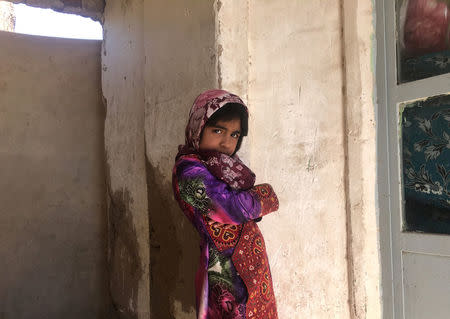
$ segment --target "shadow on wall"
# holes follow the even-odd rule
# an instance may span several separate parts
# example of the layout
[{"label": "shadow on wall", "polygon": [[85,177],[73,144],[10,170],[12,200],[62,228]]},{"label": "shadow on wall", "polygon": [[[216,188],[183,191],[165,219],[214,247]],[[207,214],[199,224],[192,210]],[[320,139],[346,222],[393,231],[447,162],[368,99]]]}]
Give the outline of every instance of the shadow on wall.
[{"label": "shadow on wall", "polygon": [[199,257],[199,242],[198,235],[190,223],[181,211],[173,197],[171,181],[166,183],[167,175],[151,165],[147,158],[146,161],[147,180],[148,190],[150,242],[151,300],[151,318],[166,319],[178,318],[181,314],[175,312],[180,311],[185,315],[195,313],[195,295],[194,280]]},{"label": "shadow on wall", "polygon": [[[109,267],[108,271],[110,276],[109,284],[109,288],[111,303],[109,318],[113,319],[120,318],[137,318],[137,313],[133,310],[136,308],[139,282],[142,275],[136,230],[132,221],[132,214],[130,210],[132,199],[128,190],[125,189],[111,193],[108,189],[109,199],[109,205],[108,209],[109,221]],[[129,308],[130,302],[133,307]],[[126,275],[126,280],[123,279]]]}]

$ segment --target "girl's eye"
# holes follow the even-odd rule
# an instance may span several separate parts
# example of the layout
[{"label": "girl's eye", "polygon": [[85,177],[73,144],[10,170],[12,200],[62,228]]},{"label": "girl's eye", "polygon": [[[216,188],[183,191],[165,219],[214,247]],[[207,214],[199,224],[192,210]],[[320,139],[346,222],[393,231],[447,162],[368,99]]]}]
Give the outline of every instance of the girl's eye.
[{"label": "girl's eye", "polygon": [[220,129],[214,129],[213,132],[217,134],[223,133],[222,132],[222,130]]},{"label": "girl's eye", "polygon": [[240,136],[240,134],[238,133],[233,133],[230,135],[234,138],[239,138]]}]

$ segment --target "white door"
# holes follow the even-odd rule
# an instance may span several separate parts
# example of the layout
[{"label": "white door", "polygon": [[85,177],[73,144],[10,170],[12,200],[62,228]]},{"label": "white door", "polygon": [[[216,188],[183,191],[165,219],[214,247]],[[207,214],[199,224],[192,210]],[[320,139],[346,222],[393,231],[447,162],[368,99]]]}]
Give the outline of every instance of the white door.
[{"label": "white door", "polygon": [[378,109],[377,115],[378,189],[379,217],[382,269],[383,318],[431,319],[450,318],[450,123],[450,0],[381,0],[376,2],[377,22],[377,87]]}]

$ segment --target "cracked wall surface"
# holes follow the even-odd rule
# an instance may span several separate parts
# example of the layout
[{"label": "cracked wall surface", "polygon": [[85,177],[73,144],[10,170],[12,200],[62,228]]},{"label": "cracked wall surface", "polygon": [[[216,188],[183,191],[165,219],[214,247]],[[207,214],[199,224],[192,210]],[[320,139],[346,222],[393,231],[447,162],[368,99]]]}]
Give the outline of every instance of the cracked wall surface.
[{"label": "cracked wall surface", "polygon": [[150,318],[149,263],[149,231],[145,155],[144,126],[144,76],[143,69],[144,61],[143,38],[143,2],[136,0],[108,1],[105,10],[104,38],[102,52],[102,86],[106,107],[105,130],[104,134],[107,171],[109,242],[108,255],[109,287],[111,318]]}]

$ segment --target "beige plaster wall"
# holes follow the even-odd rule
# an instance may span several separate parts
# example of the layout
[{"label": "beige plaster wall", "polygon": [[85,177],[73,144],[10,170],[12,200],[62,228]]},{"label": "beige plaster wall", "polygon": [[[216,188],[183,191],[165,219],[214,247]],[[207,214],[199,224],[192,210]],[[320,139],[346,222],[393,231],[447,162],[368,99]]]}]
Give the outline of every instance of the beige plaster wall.
[{"label": "beige plaster wall", "polygon": [[145,158],[144,127],[144,56],[143,1],[135,0],[108,1],[105,10],[104,40],[102,51],[102,87],[106,105],[105,136],[105,143],[107,174],[109,237],[108,262],[109,272],[109,291],[112,300],[111,311],[111,318],[150,318],[149,257],[149,231]]},{"label": "beige plaster wall", "polygon": [[349,274],[352,279],[349,283],[349,289],[352,318],[381,318],[381,272],[376,204],[375,199],[376,173],[375,88],[374,84],[375,64],[375,44],[374,7],[372,1],[344,0],[343,5],[344,28],[343,37],[344,41],[345,115],[345,123],[347,163],[347,234],[348,239],[347,252],[349,256]]},{"label": "beige plaster wall", "polygon": [[148,318],[151,304],[151,318],[195,318],[194,278],[198,259],[198,237],[173,200],[171,184],[171,172],[178,144],[183,143],[185,122],[192,102],[201,91],[217,86],[214,5],[214,1],[176,1],[168,5],[166,1],[126,1],[107,2],[105,10],[104,41],[102,56],[103,72],[103,92],[107,105],[105,136],[108,169],[110,234],[110,289],[117,318]]},{"label": "beige plaster wall", "polygon": [[265,218],[261,224],[269,251],[280,317],[311,318],[380,318],[379,261],[375,201],[375,143],[373,67],[372,58],[374,28],[372,20],[373,10],[371,1],[345,1],[338,3],[331,1],[224,1],[218,13],[218,31],[220,78],[221,85],[247,97],[251,112],[250,135],[241,152],[255,171],[260,182],[272,182],[280,197],[281,207],[279,212]]},{"label": "beige plaster wall", "polygon": [[195,318],[195,298],[194,279],[199,255],[198,236],[173,199],[173,193],[171,184],[173,164],[178,145],[184,143],[184,131],[189,110],[195,97],[204,90],[217,86],[217,78],[214,1],[181,0],[171,1],[169,6],[165,0],[145,2],[145,54],[146,58],[145,71],[145,126],[147,169],[147,180],[149,187],[149,211],[151,230],[150,234],[151,252],[151,306],[152,318]]},{"label": "beige plaster wall", "polygon": [[249,1],[242,1],[233,0],[229,1],[218,1],[216,7],[216,46],[218,54],[217,68],[218,80],[218,85],[238,95],[246,101],[248,97],[248,90],[249,70],[251,66],[249,62],[249,48],[248,44],[249,38]]},{"label": "beige plaster wall", "polygon": [[280,199],[280,211],[262,220],[261,227],[266,240],[281,319],[295,314],[295,318],[349,318],[346,251],[345,164],[343,117],[341,26],[339,1],[287,1],[250,1],[249,20],[249,103],[251,112],[250,165],[255,171],[258,181],[272,183]]},{"label": "beige plaster wall", "polygon": [[0,32],[0,142],[0,164],[1,168],[0,189],[0,319],[37,318],[106,318],[107,297],[106,290],[106,229],[103,136],[104,109],[100,93],[100,41],[68,40],[28,36],[5,32]]}]

